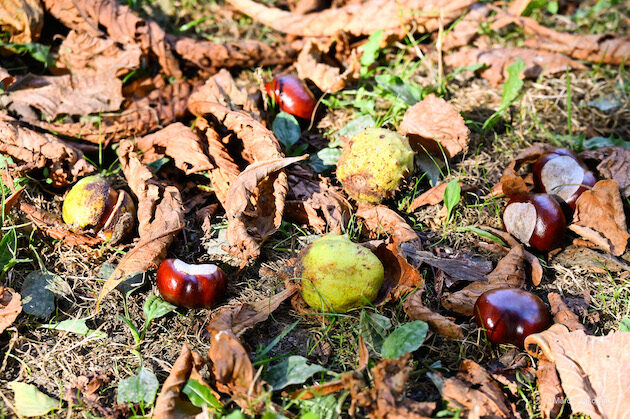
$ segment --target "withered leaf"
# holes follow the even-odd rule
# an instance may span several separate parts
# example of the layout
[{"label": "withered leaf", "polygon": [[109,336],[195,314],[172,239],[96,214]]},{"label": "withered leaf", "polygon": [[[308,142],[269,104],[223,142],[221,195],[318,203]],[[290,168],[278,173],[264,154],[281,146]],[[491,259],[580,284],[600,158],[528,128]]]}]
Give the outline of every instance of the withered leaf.
[{"label": "withered leaf", "polygon": [[460,370],[456,377],[445,379],[443,388],[441,390],[442,398],[448,402],[450,407],[461,409],[463,414],[467,414],[473,417],[494,417],[507,418],[513,415],[506,401],[500,386],[492,378],[485,369],[476,363],[470,360],[463,360],[460,366]]},{"label": "withered leaf", "polygon": [[332,37],[342,31],[357,36],[367,36],[381,29],[389,34],[393,34],[400,39],[405,34],[405,26],[410,23],[416,23],[415,31],[421,33],[435,30],[439,27],[438,17],[433,11],[442,10],[445,24],[457,18],[463,10],[475,2],[471,0],[408,0],[393,2],[386,0],[371,0],[361,3],[350,4],[343,7],[328,9],[318,12],[302,15],[289,12],[280,9],[268,7],[251,0],[228,0],[230,4],[243,13],[276,30],[292,35],[308,37]]},{"label": "withered leaf", "polygon": [[490,196],[500,195],[502,193],[507,197],[518,194],[528,194],[533,188],[533,178],[530,174],[524,177],[518,174],[519,169],[524,166],[535,162],[545,153],[555,148],[549,144],[541,143],[536,143],[520,152],[506,168],[499,183],[493,186]]},{"label": "withered leaf", "polygon": [[25,127],[22,123],[9,118],[5,119],[0,118],[0,152],[28,165],[32,168],[49,168],[49,177],[55,187],[62,187],[95,170],[96,169],[83,158],[83,154],[77,147],[50,134],[42,134]]},{"label": "withered leaf", "polygon": [[278,229],[281,223],[288,186],[286,173],[281,170],[286,166],[305,159],[307,156],[286,158],[277,158],[272,160],[256,162],[248,166],[231,184],[227,194],[225,209],[228,221],[227,238],[231,253],[240,259],[244,264],[259,256],[261,244]]},{"label": "withered leaf", "polygon": [[15,292],[13,289],[0,286],[0,334],[13,323],[22,311],[21,297],[19,293]]},{"label": "withered leaf", "polygon": [[586,331],[585,326],[579,322],[577,315],[569,308],[558,293],[550,292],[548,296],[549,303],[551,307],[551,313],[553,316],[555,323],[559,323],[565,325],[570,331],[579,330]]},{"label": "withered leaf", "polygon": [[579,266],[583,269],[600,274],[614,273],[616,274],[630,271],[630,263],[621,258],[618,258],[607,253],[603,253],[584,247],[569,246],[559,253],[553,256],[551,262],[566,266],[574,265]]},{"label": "withered leaf", "polygon": [[0,66],[0,89],[3,90],[7,90],[8,87],[15,82],[15,78],[11,76],[9,72],[4,68]]},{"label": "withered leaf", "polygon": [[412,242],[416,242],[420,240],[417,234],[407,223],[403,218],[394,211],[383,205],[379,205],[359,204],[358,208],[355,215],[363,221],[365,226],[373,237],[377,237],[386,234],[395,238],[399,243]]},{"label": "withered leaf", "polygon": [[618,184],[622,195],[626,198],[630,198],[630,150],[617,146],[605,147],[594,150],[588,150],[580,153],[580,157],[585,160],[592,160],[599,161],[597,168],[598,173],[602,178],[615,180]]},{"label": "withered leaf", "polygon": [[404,304],[404,309],[410,319],[423,321],[428,324],[432,331],[441,335],[449,339],[455,339],[464,337],[461,327],[450,318],[444,316],[430,309],[423,304],[422,299],[422,291],[420,290],[408,296]]},{"label": "withered leaf", "polygon": [[339,43],[339,40],[329,39],[324,40],[308,39],[302,50],[299,54],[296,64],[296,68],[300,79],[309,79],[323,92],[336,92],[342,90],[349,81],[359,78],[360,63],[358,58],[356,49],[352,50],[347,58],[344,62],[340,62],[334,57],[330,57],[331,48],[334,43]]},{"label": "withered leaf", "polygon": [[236,84],[229,71],[222,69],[219,72],[208,79],[205,84],[196,89],[192,103],[196,100],[203,100],[220,104],[232,111],[242,111],[246,113],[255,120],[261,120],[260,112],[254,99],[249,95],[245,89],[240,87]]},{"label": "withered leaf", "polygon": [[375,302],[376,306],[382,304],[392,299],[399,299],[409,292],[418,289],[423,290],[424,281],[423,277],[413,265],[409,264],[403,252],[400,248],[401,242],[394,236],[387,241],[380,243],[375,249],[371,249],[383,264],[385,276],[384,280]]},{"label": "withered leaf", "polygon": [[94,373],[88,373],[88,375],[81,375],[71,382],[65,385],[63,391],[64,400],[75,405],[82,404],[89,406],[92,410],[96,412],[105,419],[114,419],[118,417],[114,409],[110,407],[110,403],[100,394],[101,386],[111,381],[111,377],[106,374]]},{"label": "withered leaf", "polygon": [[98,297],[99,302],[129,275],[157,268],[164,258],[168,247],[176,235],[184,226],[184,210],[179,190],[173,186],[169,186],[157,180],[148,167],[141,163],[139,157],[134,151],[133,143],[127,140],[122,140],[118,152],[123,172],[131,190],[138,200],[137,213],[139,228],[139,240],[135,245],[120,261],[105,283]]},{"label": "withered leaf", "polygon": [[9,41],[18,44],[29,43],[38,40],[44,23],[44,12],[39,0],[0,0],[0,32],[7,32],[10,36]]},{"label": "withered leaf", "polygon": [[616,256],[622,255],[625,251],[629,236],[627,224],[622,202],[617,183],[613,180],[603,180],[596,183],[592,189],[582,193],[576,202],[576,209],[573,222],[568,228],[588,240],[592,241],[605,250]]},{"label": "withered leaf", "polygon": [[193,131],[182,123],[176,122],[152,134],[139,138],[136,142],[136,146],[142,153],[142,162],[146,164],[167,156],[171,157],[178,168],[188,174],[200,172],[214,168],[208,158],[204,153],[202,148],[201,141]]},{"label": "withered leaf", "polygon": [[[420,195],[413,200],[406,211],[412,212],[421,207],[427,205],[435,205],[441,203],[444,199],[444,194],[448,183],[442,183],[431,188]],[[460,182],[460,188],[462,185]]]},{"label": "withered leaf", "polygon": [[544,419],[557,418],[561,413],[565,396],[561,386],[560,379],[556,370],[554,362],[544,359],[539,359],[537,367],[536,376],[540,399],[540,404],[539,409]]},{"label": "withered leaf", "polygon": [[430,152],[439,154],[443,151],[447,158],[451,158],[468,148],[470,130],[467,127],[463,118],[455,108],[443,99],[431,94],[418,103],[409,108],[405,113],[403,120],[399,128],[401,133],[408,136],[413,149],[425,149]]},{"label": "withered leaf", "polygon": [[302,223],[306,223],[319,234],[330,231],[340,234],[350,217],[352,210],[351,205],[341,192],[339,188],[332,186],[327,178],[318,177],[311,171],[300,165],[294,165],[287,170],[289,189],[285,204],[285,213],[291,218]]},{"label": "withered leaf", "polygon": [[445,57],[445,64],[454,68],[479,64],[485,64],[489,67],[481,72],[481,76],[485,78],[494,86],[501,84],[507,79],[507,67],[519,58],[525,62],[526,66],[522,77],[534,79],[543,74],[553,74],[565,71],[569,69],[585,70],[586,66],[561,54],[525,48],[498,48],[489,50],[477,49],[470,49],[453,53]]},{"label": "withered leaf", "polygon": [[476,4],[471,7],[469,12],[460,20],[456,24],[454,28],[445,35],[442,47],[443,51],[445,51],[462,46],[469,45],[470,43],[478,34],[479,29],[481,25],[486,19],[491,10],[488,7],[482,4]]}]

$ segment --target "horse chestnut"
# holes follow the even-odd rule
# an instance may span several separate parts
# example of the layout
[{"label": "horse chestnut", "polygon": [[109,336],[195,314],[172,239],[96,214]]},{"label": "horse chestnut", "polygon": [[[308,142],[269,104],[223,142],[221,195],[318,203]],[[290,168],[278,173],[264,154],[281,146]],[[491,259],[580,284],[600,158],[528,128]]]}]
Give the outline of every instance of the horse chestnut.
[{"label": "horse chestnut", "polygon": [[505,229],[523,243],[527,244],[540,251],[546,252],[558,246],[566,230],[566,221],[562,207],[555,198],[547,194],[533,194],[529,195],[516,195],[512,197],[504,209],[503,218]]},{"label": "horse chestnut", "polygon": [[551,323],[551,316],[547,307],[539,297],[525,290],[512,288],[500,288],[488,291],[482,294],[477,300],[474,307],[474,313],[477,324],[483,328],[489,340],[494,344],[509,343],[522,347],[526,337],[534,333],[540,332],[548,328]]},{"label": "horse chestnut", "polygon": [[206,308],[211,306],[223,296],[226,288],[226,276],[220,268],[213,264],[202,264],[198,265],[188,264],[178,259],[165,259],[157,270],[157,286],[162,297],[172,304],[189,308]]},{"label": "horse chestnut", "polygon": [[316,102],[313,94],[303,81],[294,75],[286,75],[282,76],[275,76],[271,82],[265,84],[265,89],[268,95],[273,98],[275,102],[279,105],[280,110],[298,117],[305,119],[310,119],[314,111]]},{"label": "horse chestnut", "polygon": [[586,190],[593,186],[597,181],[594,175],[578,158],[574,153],[567,149],[563,148],[557,148],[541,156],[532,169],[535,186],[537,191],[557,195],[563,199],[574,211],[575,209],[577,198]]}]

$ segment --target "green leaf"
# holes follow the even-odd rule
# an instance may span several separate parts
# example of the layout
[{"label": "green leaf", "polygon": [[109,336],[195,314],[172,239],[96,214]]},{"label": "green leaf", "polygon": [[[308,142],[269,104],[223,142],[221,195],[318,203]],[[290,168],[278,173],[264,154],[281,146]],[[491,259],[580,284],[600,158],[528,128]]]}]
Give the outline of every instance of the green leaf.
[{"label": "green leaf", "polygon": [[362,51],[362,54],[360,58],[361,70],[361,74],[362,76],[366,74],[369,66],[370,66],[377,60],[380,50],[380,42],[383,35],[383,30],[377,30],[371,35],[366,43],[361,47]]},{"label": "green leaf", "polygon": [[15,256],[17,247],[17,243],[15,229],[11,228],[2,238],[0,241],[0,278],[12,267],[17,263],[17,261],[14,256]]},{"label": "green leaf", "polygon": [[426,336],[428,329],[427,323],[417,320],[403,325],[394,330],[385,340],[382,346],[381,355],[385,358],[397,359],[409,352],[413,352],[421,346]]},{"label": "green leaf", "polygon": [[104,338],[108,336],[105,332],[96,330],[89,329],[86,323],[85,319],[69,319],[58,323],[48,324],[42,325],[39,327],[47,329],[65,331],[78,334],[83,336],[95,338]]},{"label": "green leaf", "polygon": [[17,412],[20,416],[33,417],[43,416],[53,410],[60,408],[60,402],[39,391],[34,385],[30,384],[14,381],[9,383],[9,385],[14,393],[14,405]]},{"label": "green leaf", "polygon": [[504,246],[506,246],[506,244],[502,239],[487,231],[473,226],[466,226],[464,227],[459,227],[458,230],[466,231],[470,231],[475,233],[480,236],[488,239],[500,244]]},{"label": "green leaf", "polygon": [[619,146],[630,150],[630,141],[624,141],[623,139],[614,137],[605,137],[597,136],[584,141],[583,146],[588,149],[595,149],[603,147],[612,146]]},{"label": "green leaf", "polygon": [[621,321],[619,325],[619,331],[622,332],[630,332],[630,318],[628,317],[624,317]]},{"label": "green leaf", "polygon": [[516,61],[507,67],[508,77],[503,87],[502,99],[498,110],[484,123],[483,128],[484,130],[493,128],[494,126],[504,114],[507,110],[516,100],[524,83],[520,76],[526,66],[525,62],[519,58]]},{"label": "green leaf", "polygon": [[450,217],[453,209],[460,201],[461,193],[461,188],[457,179],[455,179],[450,181],[447,185],[445,189],[444,196],[444,202],[447,209],[447,213],[446,222],[450,221]]},{"label": "green leaf", "polygon": [[428,176],[429,182],[431,186],[436,186],[441,178],[442,173],[442,169],[445,165],[444,160],[436,160],[433,156],[429,154],[424,150],[418,150],[418,151],[415,157],[415,163],[417,167],[421,170]]},{"label": "green leaf", "polygon": [[137,328],[130,319],[127,318],[117,314],[116,317],[125,323],[129,328],[136,344],[139,344],[141,340],[140,334],[138,329]]},{"label": "green leaf", "polygon": [[272,125],[272,130],[280,142],[288,149],[295,145],[300,138],[301,134],[301,129],[297,120],[294,116],[285,112],[280,112],[275,118]]},{"label": "green leaf", "polygon": [[119,404],[130,403],[135,403],[142,404],[145,406],[150,406],[154,402],[159,385],[159,383],[154,373],[142,367],[138,370],[138,375],[127,378],[121,381],[118,385],[117,401]]},{"label": "green leaf", "polygon": [[367,311],[363,311],[359,321],[361,333],[367,345],[370,345],[375,351],[380,353],[382,345],[388,334],[388,330],[392,328],[391,320],[387,317],[383,316],[379,314]]},{"label": "green leaf", "polygon": [[333,148],[327,147],[317,152],[317,156],[322,160],[323,164],[330,166],[335,166],[337,163],[342,153],[342,150],[338,148]]},{"label": "green leaf", "polygon": [[204,406],[212,408],[220,412],[223,412],[223,407],[208,387],[193,379],[189,379],[181,391],[186,395],[193,405],[200,408]]},{"label": "green leaf", "polygon": [[33,271],[27,275],[23,283],[21,292],[23,309],[27,314],[33,315],[39,318],[45,318],[52,313],[55,307],[55,294],[49,288],[49,282],[54,282],[56,275],[42,271]]},{"label": "green leaf", "polygon": [[4,47],[13,51],[18,54],[28,54],[34,59],[43,63],[47,67],[51,67],[55,65],[55,60],[50,52],[50,48],[49,46],[37,43],[26,43],[22,44],[10,43],[5,43],[0,40],[0,46]]},{"label": "green leaf", "polygon": [[170,161],[170,158],[166,157],[164,157],[147,164],[147,166],[153,173],[157,173],[162,167]]},{"label": "green leaf", "polygon": [[149,323],[153,320],[162,317],[167,314],[175,310],[175,306],[163,300],[159,297],[155,295],[150,295],[145,302],[143,308],[144,316],[145,314],[146,323]]},{"label": "green leaf", "polygon": [[228,414],[223,417],[223,419],[246,419],[246,417],[242,412],[241,410],[235,410]]},{"label": "green leaf", "polygon": [[289,357],[274,365],[268,368],[266,375],[266,381],[272,386],[274,390],[279,390],[291,384],[299,384],[303,383],[312,376],[319,372],[326,371],[325,367],[315,364],[309,364],[307,359],[301,356],[294,355]]},{"label": "green leaf", "polygon": [[330,147],[340,147],[344,144],[339,140],[344,137],[348,137],[358,133],[368,128],[376,127],[376,123],[371,115],[362,115],[345,124],[344,126],[335,133],[336,140],[330,143]]},{"label": "green leaf", "polygon": [[386,74],[375,76],[375,80],[378,84],[404,102],[408,105],[411,106],[422,100],[423,92],[419,87],[412,83],[403,81],[399,76]]}]

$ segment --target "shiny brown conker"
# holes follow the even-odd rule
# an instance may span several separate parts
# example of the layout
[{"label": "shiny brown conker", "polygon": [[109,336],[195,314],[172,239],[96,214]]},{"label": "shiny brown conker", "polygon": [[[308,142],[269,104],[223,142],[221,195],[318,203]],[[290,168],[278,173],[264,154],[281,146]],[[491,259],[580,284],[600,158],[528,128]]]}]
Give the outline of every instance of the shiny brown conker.
[{"label": "shiny brown conker", "polygon": [[534,165],[532,169],[535,186],[537,192],[547,193],[556,195],[563,199],[573,210],[575,209],[577,198],[586,190],[593,186],[597,181],[596,177],[573,152],[565,148],[557,148],[542,155]]},{"label": "shiny brown conker", "polygon": [[567,227],[563,209],[556,199],[547,194],[529,194],[527,195],[514,195],[509,201],[504,210],[503,217],[504,226],[507,231],[523,243],[529,245],[535,249],[545,252],[556,248],[560,243]]},{"label": "shiny brown conker", "polygon": [[316,103],[315,97],[311,91],[301,79],[293,75],[283,75],[281,76],[275,76],[272,81],[265,84],[265,89],[268,95],[273,98],[274,102],[278,104],[281,111],[285,112],[304,119],[310,119],[314,111]]},{"label": "shiny brown conker", "polygon": [[167,301],[175,305],[190,308],[205,308],[210,307],[223,297],[226,287],[226,276],[220,268],[213,264],[202,264],[198,265],[188,264],[178,259],[166,259],[160,265],[157,272],[157,286],[162,297]]},{"label": "shiny brown conker", "polygon": [[545,303],[537,296],[525,290],[513,288],[500,288],[488,291],[482,294],[477,300],[474,307],[474,314],[477,324],[483,328],[489,340],[495,344],[510,343],[523,348],[524,339],[529,335],[543,331],[551,325],[551,316]]}]

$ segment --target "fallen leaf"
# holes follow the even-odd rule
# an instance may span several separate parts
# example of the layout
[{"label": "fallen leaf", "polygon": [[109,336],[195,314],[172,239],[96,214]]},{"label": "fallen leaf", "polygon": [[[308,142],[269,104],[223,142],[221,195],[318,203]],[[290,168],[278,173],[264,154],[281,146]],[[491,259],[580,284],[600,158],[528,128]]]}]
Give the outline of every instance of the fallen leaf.
[{"label": "fallen leaf", "polygon": [[[441,203],[444,199],[444,194],[448,183],[442,183],[431,188],[420,195],[413,200],[409,205],[407,212],[414,212],[416,209],[426,205],[435,205]],[[462,192],[468,191],[474,189],[469,186],[464,185],[460,182],[459,184]]]},{"label": "fallen leaf", "polygon": [[4,68],[0,66],[0,89],[3,90],[7,90],[8,87],[15,82],[15,78],[11,76],[9,72]]},{"label": "fallen leaf", "polygon": [[184,226],[184,210],[179,190],[173,186],[169,186],[157,180],[148,167],[142,164],[139,157],[134,150],[133,143],[124,139],[120,144],[118,151],[121,166],[129,187],[138,200],[137,212],[138,222],[139,240],[134,246],[119,262],[116,268],[107,279],[98,297],[99,302],[121,282],[130,275],[157,268],[166,256],[167,249],[176,235]]},{"label": "fallen leaf", "polygon": [[520,59],[525,62],[526,67],[522,74],[523,78],[536,79],[542,74],[553,74],[564,72],[569,69],[585,70],[586,66],[561,54],[525,48],[498,48],[496,49],[469,49],[450,54],[445,57],[444,62],[449,66],[455,68],[480,64],[484,64],[489,67],[481,72],[481,76],[487,79],[493,86],[497,86],[507,79],[507,67]]},{"label": "fallen leaf", "polygon": [[617,184],[614,180],[603,180],[597,182],[592,189],[582,193],[576,202],[576,209],[572,223],[568,228],[588,240],[592,241],[605,250],[616,256],[622,255],[625,251],[629,236],[622,201]]},{"label": "fallen leaf", "polygon": [[495,196],[503,194],[508,198],[517,194],[528,194],[534,187],[533,177],[530,173],[524,177],[518,174],[519,170],[526,165],[535,163],[542,155],[554,148],[552,145],[543,143],[536,143],[526,149],[521,151],[510,163],[506,168],[499,183],[493,186],[490,196]]},{"label": "fallen leaf", "polygon": [[76,404],[83,403],[98,414],[106,419],[115,419],[117,416],[113,408],[109,407],[106,398],[100,395],[100,391],[103,384],[109,383],[111,379],[108,375],[96,373],[88,373],[88,375],[82,375],[78,377],[70,383],[66,384],[63,392],[64,400],[69,403]]},{"label": "fallen leaf", "polygon": [[412,242],[419,242],[419,238],[417,234],[407,223],[403,218],[394,211],[383,205],[373,205],[360,203],[356,212],[355,216],[363,220],[365,226],[373,237],[378,237],[384,234],[394,237],[399,243]]},{"label": "fallen leaf", "polygon": [[36,0],[0,0],[0,32],[7,32],[10,36],[9,41],[12,43],[21,44],[33,42],[38,40],[44,23],[44,13],[40,1]]},{"label": "fallen leaf", "polygon": [[5,215],[17,204],[19,199],[26,188],[26,185],[11,193],[11,195],[7,196],[3,203],[0,205],[0,209]]},{"label": "fallen leaf", "polygon": [[556,418],[561,414],[564,403],[565,396],[561,386],[560,379],[556,370],[554,363],[544,359],[539,359],[537,367],[536,376],[540,400],[539,410],[544,419]]},{"label": "fallen leaf", "polygon": [[453,319],[444,316],[430,309],[423,304],[422,299],[422,289],[411,294],[405,299],[404,306],[405,313],[413,320],[420,320],[426,322],[433,332],[437,333],[449,339],[454,339],[463,338],[463,333],[461,327],[453,321]]},{"label": "fallen leaf", "polygon": [[571,331],[580,330],[587,332],[585,326],[579,322],[577,315],[567,306],[560,295],[560,294],[553,292],[548,293],[548,298],[551,309],[551,314],[553,315],[554,323],[559,323],[564,325]]},{"label": "fallen leaf", "polygon": [[176,122],[154,133],[143,137],[136,140],[136,146],[141,153],[142,163],[147,164],[168,156],[172,158],[176,166],[187,174],[190,174],[208,170],[214,168],[209,159],[203,151],[201,141],[191,129],[181,123]]},{"label": "fallen leaf", "polygon": [[582,152],[579,156],[586,161],[591,160],[598,161],[597,170],[600,178],[615,180],[618,184],[622,195],[626,198],[630,198],[630,150],[617,146],[610,146]]},{"label": "fallen leaf", "polygon": [[514,417],[506,401],[500,386],[492,378],[486,370],[475,362],[465,359],[460,366],[460,370],[455,377],[444,379],[444,385],[441,390],[442,398],[449,403],[449,407],[457,409],[461,409],[461,413],[470,417],[498,417],[503,418]]},{"label": "fallen leaf", "polygon": [[551,262],[566,266],[574,265],[586,270],[599,274],[605,274],[610,273],[619,274],[630,270],[630,264],[621,258],[618,258],[607,253],[603,253],[584,247],[569,246],[552,258]]},{"label": "fallen leaf", "polygon": [[488,7],[482,4],[474,4],[468,12],[462,19],[457,21],[454,28],[452,29],[445,35],[442,47],[443,52],[451,49],[463,46],[470,45],[471,41],[478,35],[481,24],[485,22],[490,10]]},{"label": "fallen leaf", "polygon": [[22,302],[20,294],[14,291],[13,289],[0,286],[0,334],[7,328],[12,325],[22,311]]},{"label": "fallen leaf", "polygon": [[443,99],[431,94],[418,103],[412,106],[406,111],[399,129],[402,134],[408,136],[413,149],[425,149],[430,152],[441,154],[443,151],[447,158],[451,158],[468,148],[470,130],[466,126],[463,118],[455,108]]},{"label": "fallen leaf", "polygon": [[322,40],[312,39],[308,39],[297,59],[296,68],[300,79],[309,79],[323,92],[332,93],[342,90],[348,82],[358,79],[359,75],[360,65],[356,49],[350,51],[349,56],[342,62],[335,57],[331,57],[331,50],[334,44],[336,51],[339,47],[340,39],[331,39]]},{"label": "fallen leaf", "polygon": [[54,186],[59,187],[65,186],[75,181],[79,178],[96,170],[93,166],[83,159],[83,154],[77,147],[50,134],[42,134],[25,127],[22,123],[12,119],[0,119],[0,152],[28,165],[32,169],[45,167],[49,169],[49,177],[52,181]]},{"label": "fallen leaf", "polygon": [[287,170],[289,188],[285,204],[285,215],[301,223],[307,223],[318,235],[329,231],[340,234],[350,218],[352,211],[351,205],[338,187],[332,186],[327,178],[317,176],[311,171],[300,165],[294,165]]},{"label": "fallen leaf", "polygon": [[282,171],[284,167],[305,159],[307,155],[298,157],[281,158],[253,163],[246,168],[231,184],[227,194],[225,206],[226,215],[228,220],[227,239],[230,246],[230,252],[245,264],[258,257],[263,242],[277,230],[281,223],[288,186],[286,174]]},{"label": "fallen leaf", "polygon": [[413,265],[409,264],[403,252],[400,248],[401,244],[396,236],[394,236],[387,241],[380,243],[375,249],[371,249],[381,262],[384,268],[384,280],[374,304],[379,305],[384,303],[392,299],[398,300],[406,294],[419,288],[423,290],[424,278]]}]

